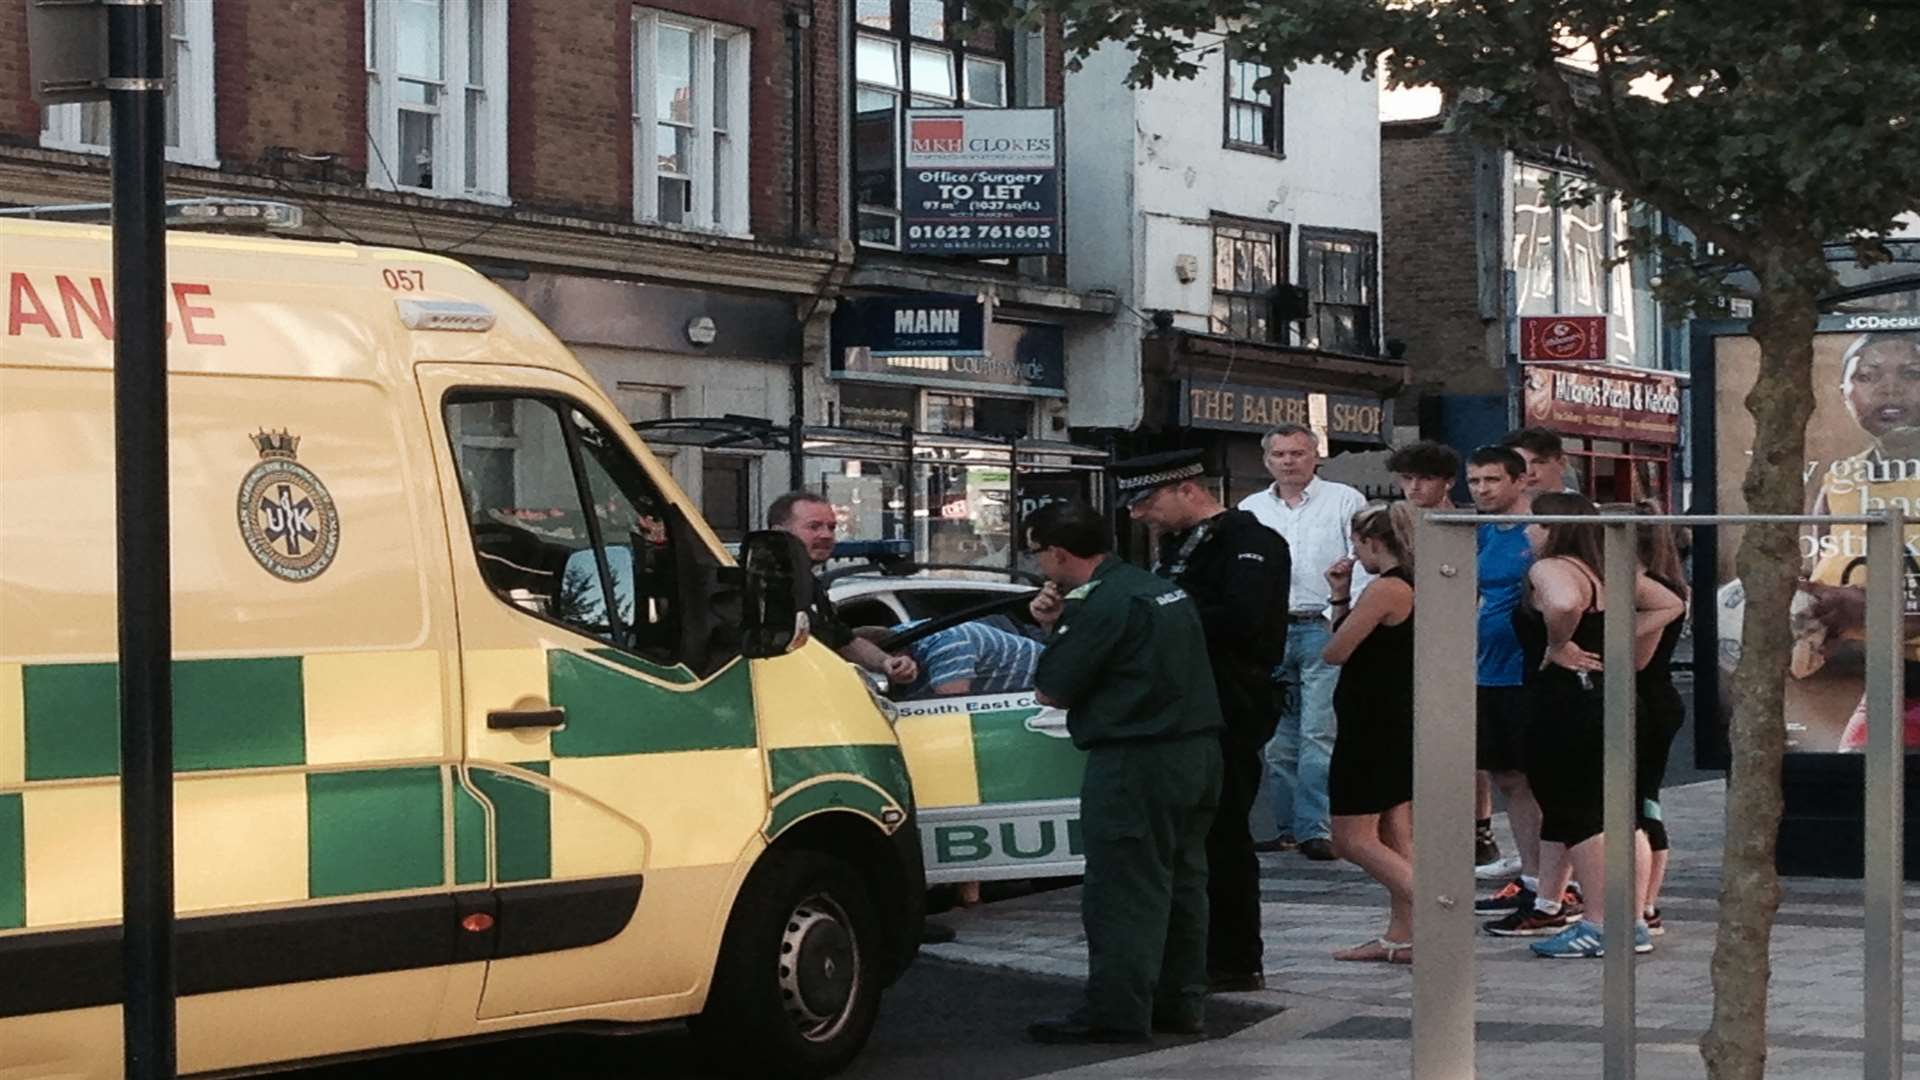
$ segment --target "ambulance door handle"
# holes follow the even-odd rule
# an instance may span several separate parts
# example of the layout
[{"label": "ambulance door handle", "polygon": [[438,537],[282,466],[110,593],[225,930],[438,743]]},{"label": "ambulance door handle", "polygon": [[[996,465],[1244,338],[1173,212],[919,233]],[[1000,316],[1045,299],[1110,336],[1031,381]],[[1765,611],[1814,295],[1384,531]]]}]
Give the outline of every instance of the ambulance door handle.
[{"label": "ambulance door handle", "polygon": [[565,708],[556,706],[542,709],[514,710],[490,710],[487,715],[487,727],[493,730],[510,730],[534,728],[560,728],[565,726]]}]

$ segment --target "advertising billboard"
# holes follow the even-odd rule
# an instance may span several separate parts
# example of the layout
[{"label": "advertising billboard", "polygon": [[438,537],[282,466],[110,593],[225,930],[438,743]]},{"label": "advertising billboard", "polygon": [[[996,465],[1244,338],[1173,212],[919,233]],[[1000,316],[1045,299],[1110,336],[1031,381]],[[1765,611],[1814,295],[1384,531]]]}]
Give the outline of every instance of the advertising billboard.
[{"label": "advertising billboard", "polygon": [[1047,255],[1062,252],[1060,150],[1056,111],[1051,109],[908,109],[902,174],[903,252],[971,256]]},{"label": "advertising billboard", "polygon": [[[1817,405],[1806,429],[1806,513],[1842,515],[1900,509],[1909,519],[1902,587],[1908,620],[1920,615],[1920,328],[1875,329],[1886,319],[1862,316],[1816,336],[1812,376]],[[1804,528],[1800,545],[1800,572],[1810,587],[1796,598],[1792,615],[1795,644],[1787,680],[1786,717],[1789,750],[1800,752],[1861,752],[1865,736],[1863,635],[1859,627],[1834,627],[1812,617],[1820,589],[1882,587],[1865,579],[1865,528],[1833,525]],[[1743,403],[1757,379],[1759,344],[1749,336],[1714,337],[1714,413],[1718,446],[1717,509],[1724,514],[1747,511],[1741,485],[1754,445],[1754,424]],[[1716,546],[1716,608],[1722,686],[1739,655],[1745,598],[1734,564],[1741,530],[1725,527]],[[1920,748],[1920,714],[1913,697],[1920,687],[1908,685],[1906,736],[1909,749]],[[1920,635],[1908,638],[1903,651],[1909,663],[1920,659]],[[1721,694],[1723,712],[1731,695]]]}]

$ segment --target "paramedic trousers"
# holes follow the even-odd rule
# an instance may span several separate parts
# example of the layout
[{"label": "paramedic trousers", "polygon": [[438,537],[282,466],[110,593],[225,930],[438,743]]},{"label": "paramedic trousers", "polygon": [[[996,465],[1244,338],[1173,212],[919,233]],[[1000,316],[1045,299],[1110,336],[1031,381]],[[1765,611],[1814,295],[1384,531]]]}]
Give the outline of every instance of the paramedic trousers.
[{"label": "paramedic trousers", "polygon": [[1208,896],[1206,838],[1219,801],[1221,782],[1220,739],[1215,732],[1173,739],[1126,741],[1097,745],[1088,751],[1080,804],[1086,864],[1081,912],[1089,950],[1086,1021],[1097,1027],[1147,1034],[1156,1015],[1167,1023],[1201,1020],[1207,987]]}]

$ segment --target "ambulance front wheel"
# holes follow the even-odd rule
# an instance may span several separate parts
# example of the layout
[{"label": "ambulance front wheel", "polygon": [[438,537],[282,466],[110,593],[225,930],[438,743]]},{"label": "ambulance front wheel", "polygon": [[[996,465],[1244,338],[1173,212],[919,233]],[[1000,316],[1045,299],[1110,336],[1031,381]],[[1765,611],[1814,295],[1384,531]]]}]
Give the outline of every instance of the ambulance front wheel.
[{"label": "ambulance front wheel", "polygon": [[705,1054],[733,1076],[803,1080],[830,1075],[847,1065],[868,1040],[876,1019],[883,978],[880,966],[883,937],[876,909],[861,875],[842,859],[819,851],[799,849],[771,852],[750,877],[730,919],[706,1009],[692,1022],[693,1032]]}]

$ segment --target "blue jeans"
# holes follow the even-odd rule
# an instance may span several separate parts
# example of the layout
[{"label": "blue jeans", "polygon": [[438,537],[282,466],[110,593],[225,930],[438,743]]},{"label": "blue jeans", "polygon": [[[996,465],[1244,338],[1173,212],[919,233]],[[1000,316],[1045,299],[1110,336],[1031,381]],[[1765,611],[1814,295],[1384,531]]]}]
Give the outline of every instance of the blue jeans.
[{"label": "blue jeans", "polygon": [[1271,773],[1275,820],[1280,830],[1301,841],[1330,838],[1328,779],[1336,731],[1332,699],[1340,668],[1326,663],[1320,657],[1332,633],[1327,620],[1293,623],[1289,628],[1285,659],[1273,672],[1275,681],[1282,684],[1279,724],[1264,753]]}]

